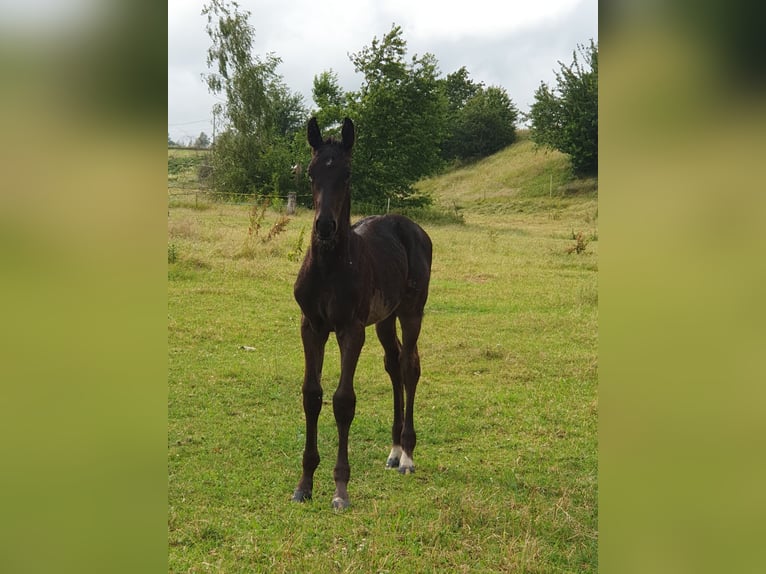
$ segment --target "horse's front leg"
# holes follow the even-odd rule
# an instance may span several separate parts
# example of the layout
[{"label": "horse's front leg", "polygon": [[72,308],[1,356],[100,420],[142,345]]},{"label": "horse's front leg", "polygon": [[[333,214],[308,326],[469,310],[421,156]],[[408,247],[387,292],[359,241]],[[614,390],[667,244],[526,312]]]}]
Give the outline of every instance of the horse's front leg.
[{"label": "horse's front leg", "polygon": [[292,497],[293,501],[302,502],[312,498],[314,473],[320,461],[317,443],[317,429],[318,419],[322,406],[322,397],[321,376],[324,357],[325,345],[329,335],[329,331],[316,331],[305,316],[302,316],[301,333],[304,351],[305,364],[304,379],[302,390],[306,429],[306,438],[302,466],[302,475]]},{"label": "horse's front leg", "polygon": [[348,457],[348,440],[350,427],[354,419],[356,398],[353,386],[353,380],[359,356],[365,340],[365,329],[363,324],[360,322],[337,332],[337,336],[341,357],[341,373],[339,385],[333,397],[333,405],[339,438],[337,459],[334,471],[334,477],[336,488],[333,498],[333,507],[337,510],[346,509],[350,503],[347,488],[350,477],[350,467]]}]

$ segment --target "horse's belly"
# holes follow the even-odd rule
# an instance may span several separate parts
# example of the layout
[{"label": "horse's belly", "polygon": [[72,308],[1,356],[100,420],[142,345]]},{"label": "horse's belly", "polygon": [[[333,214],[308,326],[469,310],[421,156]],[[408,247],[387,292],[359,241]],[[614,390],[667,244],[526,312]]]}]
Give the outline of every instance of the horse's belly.
[{"label": "horse's belly", "polygon": [[386,300],[381,291],[375,290],[370,300],[370,308],[367,323],[368,326],[379,322],[391,315],[391,313],[397,308]]}]

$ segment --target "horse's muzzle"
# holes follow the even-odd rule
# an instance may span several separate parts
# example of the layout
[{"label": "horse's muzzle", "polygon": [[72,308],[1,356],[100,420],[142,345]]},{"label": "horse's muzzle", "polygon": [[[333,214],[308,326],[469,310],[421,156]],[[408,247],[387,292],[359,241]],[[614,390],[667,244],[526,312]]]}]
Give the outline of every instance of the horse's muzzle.
[{"label": "horse's muzzle", "polygon": [[337,225],[334,219],[330,217],[320,217],[316,219],[315,226],[315,232],[320,240],[325,241],[332,239],[337,229]]}]

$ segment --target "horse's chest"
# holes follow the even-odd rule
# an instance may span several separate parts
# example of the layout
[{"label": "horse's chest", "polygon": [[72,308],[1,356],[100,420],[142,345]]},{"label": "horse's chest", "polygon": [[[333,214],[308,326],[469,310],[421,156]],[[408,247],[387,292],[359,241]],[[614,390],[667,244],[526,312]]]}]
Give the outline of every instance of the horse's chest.
[{"label": "horse's chest", "polygon": [[334,329],[351,322],[356,314],[355,298],[350,296],[350,293],[341,291],[332,291],[324,294],[318,300],[315,309],[317,316]]},{"label": "horse's chest", "polygon": [[340,281],[331,285],[309,282],[305,285],[296,289],[296,299],[304,315],[315,325],[322,325],[333,331],[358,319],[365,320],[360,315],[366,314],[366,307],[360,299],[360,294],[354,287],[353,282],[347,281]]}]

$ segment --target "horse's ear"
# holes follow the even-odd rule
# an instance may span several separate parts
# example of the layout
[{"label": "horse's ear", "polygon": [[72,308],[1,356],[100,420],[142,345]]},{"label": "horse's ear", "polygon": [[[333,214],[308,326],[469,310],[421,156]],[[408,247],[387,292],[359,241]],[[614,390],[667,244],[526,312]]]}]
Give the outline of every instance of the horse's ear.
[{"label": "horse's ear", "polygon": [[307,131],[308,142],[315,151],[319,149],[323,143],[323,141],[316,117],[312,117],[308,122]]},{"label": "horse's ear", "polygon": [[350,118],[346,117],[344,121],[341,134],[343,147],[348,151],[352,149],[354,142],[355,135],[353,122]]}]

